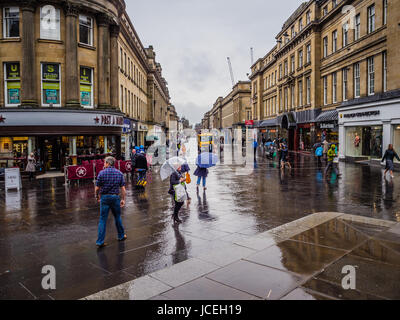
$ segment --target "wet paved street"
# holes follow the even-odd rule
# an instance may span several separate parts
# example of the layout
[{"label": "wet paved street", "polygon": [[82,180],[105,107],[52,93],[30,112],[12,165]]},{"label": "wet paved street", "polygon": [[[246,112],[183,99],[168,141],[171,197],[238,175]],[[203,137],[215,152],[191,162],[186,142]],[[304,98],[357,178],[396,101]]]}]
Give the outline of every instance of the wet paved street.
[{"label": "wet paved street", "polygon": [[[177,229],[172,226],[172,202],[168,193],[169,181],[161,182],[158,173],[153,172],[145,192],[138,191],[128,182],[127,204],[123,212],[123,221],[129,240],[118,243],[112,216],[109,217],[106,240],[110,246],[100,250],[95,247],[99,209],[94,197],[94,188],[91,182],[66,187],[62,178],[39,180],[31,183],[26,182],[20,194],[10,191],[5,196],[4,191],[0,191],[0,299],[73,299],[80,298],[154,272],[194,257],[206,255],[222,244],[247,238],[306,216],[314,212],[340,212],[391,221],[400,221],[399,192],[400,177],[394,179],[393,183],[384,182],[382,169],[373,167],[340,163],[342,178],[338,180],[333,176],[327,180],[323,179],[321,170],[317,168],[313,158],[302,155],[293,155],[295,169],[282,175],[275,164],[259,156],[254,172],[245,176],[235,174],[235,166],[219,166],[210,170],[206,191],[197,193],[194,178],[187,189],[192,198],[190,205],[185,204],[180,214],[184,222]],[[49,264],[55,266],[57,273],[57,290],[46,291],[41,288],[42,267]],[[327,273],[326,278],[334,276]],[[332,251],[330,257],[336,254]]]}]

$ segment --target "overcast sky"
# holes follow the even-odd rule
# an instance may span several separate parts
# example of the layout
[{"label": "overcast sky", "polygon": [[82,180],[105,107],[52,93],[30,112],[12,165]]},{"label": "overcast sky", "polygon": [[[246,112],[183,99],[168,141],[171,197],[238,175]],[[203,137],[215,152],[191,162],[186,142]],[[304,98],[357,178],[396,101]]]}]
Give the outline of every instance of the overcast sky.
[{"label": "overcast sky", "polygon": [[224,97],[233,89],[227,62],[227,56],[231,58],[235,82],[248,79],[246,74],[250,72],[251,60],[250,47],[254,47],[254,61],[263,56],[275,45],[275,37],[281,29],[283,24],[304,0],[159,0],[146,1],[132,0],[125,0],[127,7],[127,11],[144,46],[153,45],[156,55],[156,59],[162,66],[164,78],[167,80],[171,98],[171,102],[176,108],[179,116],[184,116],[189,119],[191,124],[200,122],[205,112],[211,109],[213,104],[220,95]]}]

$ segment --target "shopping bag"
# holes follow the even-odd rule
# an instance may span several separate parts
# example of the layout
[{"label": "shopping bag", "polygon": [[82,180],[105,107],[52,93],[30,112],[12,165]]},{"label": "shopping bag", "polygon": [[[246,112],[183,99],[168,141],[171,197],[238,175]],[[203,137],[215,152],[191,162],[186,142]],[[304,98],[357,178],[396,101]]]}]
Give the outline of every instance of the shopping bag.
[{"label": "shopping bag", "polygon": [[187,200],[187,195],[184,184],[176,184],[178,185],[174,185],[173,187],[175,191],[175,201],[180,202],[185,202],[183,201]]},{"label": "shopping bag", "polygon": [[334,163],[339,163],[339,158],[338,157],[334,157],[333,162]]},{"label": "shopping bag", "polygon": [[190,184],[191,182],[191,178],[189,172],[187,172],[186,175],[186,184]]}]

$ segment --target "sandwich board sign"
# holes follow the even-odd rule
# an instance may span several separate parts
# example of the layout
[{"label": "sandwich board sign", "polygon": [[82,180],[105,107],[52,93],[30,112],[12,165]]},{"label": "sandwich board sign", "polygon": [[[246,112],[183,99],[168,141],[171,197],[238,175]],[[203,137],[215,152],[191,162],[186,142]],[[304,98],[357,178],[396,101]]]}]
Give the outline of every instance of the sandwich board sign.
[{"label": "sandwich board sign", "polygon": [[21,181],[20,169],[18,168],[6,168],[5,171],[5,188],[6,192],[8,189],[16,189],[20,190],[22,186]]}]

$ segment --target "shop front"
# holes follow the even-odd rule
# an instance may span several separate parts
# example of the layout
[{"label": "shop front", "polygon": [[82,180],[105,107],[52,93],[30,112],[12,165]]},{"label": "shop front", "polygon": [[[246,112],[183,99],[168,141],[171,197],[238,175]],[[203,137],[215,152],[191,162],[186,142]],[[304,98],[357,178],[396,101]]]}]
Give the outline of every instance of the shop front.
[{"label": "shop front", "polygon": [[278,122],[280,126],[278,133],[278,137],[286,140],[288,145],[288,149],[291,150],[296,150],[298,149],[296,135],[297,131],[296,129],[297,125],[296,121],[296,117],[295,113],[291,112],[288,112],[278,117]]},{"label": "shop front", "polygon": [[323,111],[316,119],[316,142],[322,142],[326,140],[330,143],[339,144],[339,133],[338,118],[338,114],[337,110],[331,110],[327,111]]},{"label": "shop front", "polygon": [[123,117],[118,113],[113,113],[82,110],[64,110],[56,109],[50,110],[34,109],[30,110],[8,109],[0,112],[0,149],[0,166],[5,167],[19,166],[21,170],[25,168],[27,155],[33,151],[42,171],[53,170],[63,170],[64,165],[81,163],[89,160],[102,158],[109,154],[119,157],[121,153],[121,132],[123,125]]},{"label": "shop front", "polygon": [[139,122],[138,125],[137,145],[139,146],[142,145],[144,146],[145,144],[147,133],[149,129],[147,124],[146,124]]},{"label": "shop front", "polygon": [[340,158],[348,161],[361,160],[359,159],[380,161],[389,144],[393,144],[395,149],[400,150],[400,89],[396,92],[387,93],[362,99],[363,103],[356,104],[352,101],[345,103],[338,109],[339,117],[339,140],[340,144],[339,153]]},{"label": "shop front", "polygon": [[265,120],[260,123],[258,127],[259,129],[259,140],[261,141],[265,140],[266,141],[270,140],[272,141],[277,138],[278,138],[279,131],[279,127],[276,117],[275,119],[271,119]]}]

